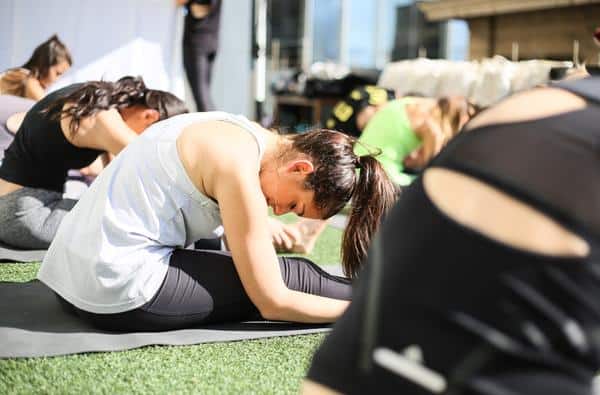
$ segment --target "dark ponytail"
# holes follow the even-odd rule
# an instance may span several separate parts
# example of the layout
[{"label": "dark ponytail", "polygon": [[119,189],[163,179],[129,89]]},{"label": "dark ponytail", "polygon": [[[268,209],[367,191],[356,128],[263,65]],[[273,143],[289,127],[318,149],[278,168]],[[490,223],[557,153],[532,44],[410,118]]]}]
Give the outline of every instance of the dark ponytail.
[{"label": "dark ponytail", "polygon": [[[113,108],[118,110],[135,105],[141,105],[158,111],[160,121],[172,116],[188,112],[184,102],[168,92],[148,89],[141,77],[134,77],[128,76],[120,79],[116,82],[102,81],[89,81],[71,93],[55,101],[43,111],[49,113],[55,119],[70,117],[70,133],[76,133],[82,119]],[[73,105],[63,108],[66,103],[72,103]]]},{"label": "dark ponytail", "polygon": [[359,170],[359,176],[353,194],[351,211],[342,242],[342,263],[345,274],[352,278],[357,276],[361,264],[366,256],[372,237],[377,230],[382,218],[395,203],[399,190],[389,179],[380,163],[371,155],[366,155],[357,158]]},{"label": "dark ponytail", "polygon": [[378,227],[383,216],[396,200],[398,190],[388,177],[382,167],[372,154],[359,157],[354,153],[355,138],[336,131],[322,129],[307,133],[291,136],[293,150],[309,155],[316,169],[306,177],[305,187],[314,191],[315,204],[323,213],[322,218],[329,218],[338,212],[352,199],[352,207],[348,224],[344,232],[342,246],[342,263],[345,274],[350,277],[356,277],[367,252],[371,239]]}]

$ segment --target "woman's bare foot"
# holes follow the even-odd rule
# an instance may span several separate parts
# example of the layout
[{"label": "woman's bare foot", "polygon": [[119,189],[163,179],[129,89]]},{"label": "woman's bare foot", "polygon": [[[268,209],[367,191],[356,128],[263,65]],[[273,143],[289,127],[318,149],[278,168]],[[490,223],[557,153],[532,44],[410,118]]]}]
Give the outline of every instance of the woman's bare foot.
[{"label": "woman's bare foot", "polygon": [[300,237],[292,247],[291,252],[297,253],[308,254],[312,251],[318,237],[327,226],[327,220],[311,219],[304,218],[293,224],[297,229],[299,231]]}]

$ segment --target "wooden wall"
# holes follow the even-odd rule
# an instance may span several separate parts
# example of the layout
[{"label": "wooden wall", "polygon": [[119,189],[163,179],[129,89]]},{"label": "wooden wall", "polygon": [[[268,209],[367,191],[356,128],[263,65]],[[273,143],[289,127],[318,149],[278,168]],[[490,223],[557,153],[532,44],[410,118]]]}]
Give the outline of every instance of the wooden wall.
[{"label": "wooden wall", "polygon": [[600,24],[600,5],[586,5],[566,8],[559,8],[528,12],[474,18],[468,20],[470,31],[470,58],[474,60],[492,56],[496,54],[511,58],[513,41],[519,43],[519,60],[532,59],[572,60],[573,51],[573,40],[579,40],[579,46],[580,60],[590,63],[597,63],[600,50],[594,43],[592,37],[594,31]]}]

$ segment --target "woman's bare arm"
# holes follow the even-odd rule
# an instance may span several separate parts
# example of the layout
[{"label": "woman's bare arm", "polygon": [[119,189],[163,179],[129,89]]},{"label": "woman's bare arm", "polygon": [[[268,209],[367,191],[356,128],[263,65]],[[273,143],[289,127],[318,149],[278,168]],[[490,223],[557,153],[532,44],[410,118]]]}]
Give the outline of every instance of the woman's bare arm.
[{"label": "woman's bare arm", "polygon": [[268,319],[301,322],[331,322],[341,315],[347,306],[348,302],[316,296],[290,290],[286,287],[282,279],[276,254],[272,244],[267,223],[267,205],[261,195],[259,183],[251,179],[252,174],[239,172],[223,175],[223,180],[216,190],[216,197],[219,202],[223,223],[235,265],[243,285],[250,298],[264,317]]},{"label": "woman's bare arm", "polygon": [[37,101],[45,96],[45,89],[37,78],[30,77],[25,80],[25,97],[33,100]]},{"label": "woman's bare arm", "polygon": [[[192,143],[192,139],[201,139],[202,134],[193,128],[212,127],[207,125],[200,125],[189,128],[188,134],[184,131],[178,142],[178,148],[186,169],[197,187],[218,201],[229,248],[232,254],[235,266],[244,288],[251,300],[266,319],[300,322],[333,322],[343,313],[349,302],[289,290],[284,284],[268,226],[267,205],[261,190],[258,175],[258,159],[256,143],[249,133],[232,124],[220,123],[218,133],[210,134],[210,138],[200,142]],[[194,170],[193,158],[202,155],[202,167],[208,173],[204,179],[199,178]],[[204,144],[205,149],[198,148],[198,144]]]}]

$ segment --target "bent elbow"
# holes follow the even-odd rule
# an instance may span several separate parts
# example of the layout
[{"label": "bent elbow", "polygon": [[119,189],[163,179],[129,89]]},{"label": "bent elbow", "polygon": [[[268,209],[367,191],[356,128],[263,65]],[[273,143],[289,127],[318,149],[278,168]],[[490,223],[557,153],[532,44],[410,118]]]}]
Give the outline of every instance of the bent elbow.
[{"label": "bent elbow", "polygon": [[269,296],[260,301],[262,302],[255,304],[261,315],[265,320],[269,320],[276,321],[285,320],[285,315],[286,307],[285,301],[287,296],[285,291],[279,293],[276,295],[269,295]]}]

